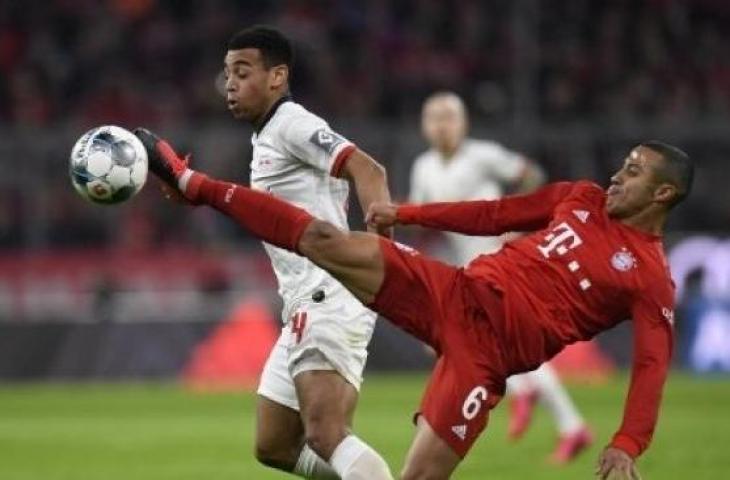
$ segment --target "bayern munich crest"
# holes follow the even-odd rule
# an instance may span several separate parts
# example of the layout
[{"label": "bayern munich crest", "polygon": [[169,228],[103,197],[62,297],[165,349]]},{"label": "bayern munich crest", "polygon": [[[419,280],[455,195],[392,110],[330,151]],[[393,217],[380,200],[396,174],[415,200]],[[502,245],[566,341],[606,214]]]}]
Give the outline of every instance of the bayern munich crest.
[{"label": "bayern munich crest", "polygon": [[612,258],[611,261],[612,266],[617,270],[624,272],[630,270],[636,266],[636,261],[634,256],[629,250],[623,249],[615,253]]}]

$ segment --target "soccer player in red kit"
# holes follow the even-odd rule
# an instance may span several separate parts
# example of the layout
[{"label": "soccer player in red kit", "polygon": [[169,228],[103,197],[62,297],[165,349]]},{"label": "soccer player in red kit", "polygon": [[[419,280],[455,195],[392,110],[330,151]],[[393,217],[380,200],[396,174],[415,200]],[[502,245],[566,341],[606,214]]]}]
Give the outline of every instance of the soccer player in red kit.
[{"label": "soccer player in red kit", "polygon": [[486,425],[489,411],[503,396],[505,379],[510,375],[534,369],[570,343],[588,339],[631,317],[634,331],[633,371],[621,426],[600,455],[596,472],[600,478],[640,478],[634,461],[649,445],[657,420],[662,391],[670,361],[673,340],[674,292],[660,237],[670,209],[689,194],[694,168],[686,153],[660,141],[645,142],[632,149],[606,191],[588,181],[552,183],[534,193],[495,200],[411,205],[380,204],[370,207],[369,220],[374,225],[414,224],[472,235],[496,235],[513,230],[534,232],[510,242],[496,254],[479,256],[464,268],[454,268],[375,234],[344,231],[272,196],[230,183],[214,180],[193,170],[165,142],[144,129],[136,131],[148,150],[151,171],[194,203],[209,205],[229,216],[267,242],[299,253],[329,272],[364,303],[406,331],[433,346],[439,358],[422,401],[416,435],[407,456],[401,479],[448,479]]}]

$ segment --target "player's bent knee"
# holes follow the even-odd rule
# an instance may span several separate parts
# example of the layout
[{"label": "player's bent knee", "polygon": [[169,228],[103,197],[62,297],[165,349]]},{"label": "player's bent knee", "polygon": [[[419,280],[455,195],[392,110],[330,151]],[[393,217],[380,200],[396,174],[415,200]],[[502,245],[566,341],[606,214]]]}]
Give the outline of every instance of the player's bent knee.
[{"label": "player's bent knee", "polygon": [[257,440],[254,450],[254,456],[258,462],[266,466],[287,471],[291,471],[294,467],[296,463],[301,445],[295,447],[278,445],[274,443]]},{"label": "player's bent knee", "polygon": [[329,222],[315,219],[304,230],[298,244],[298,250],[304,255],[309,257],[326,250],[327,246],[331,243],[346,235],[346,233],[339,229]]},{"label": "player's bent knee", "polygon": [[306,427],[305,440],[308,446],[322,458],[329,459],[336,448],[347,435],[348,433],[344,425],[338,425],[314,422],[310,422]]}]

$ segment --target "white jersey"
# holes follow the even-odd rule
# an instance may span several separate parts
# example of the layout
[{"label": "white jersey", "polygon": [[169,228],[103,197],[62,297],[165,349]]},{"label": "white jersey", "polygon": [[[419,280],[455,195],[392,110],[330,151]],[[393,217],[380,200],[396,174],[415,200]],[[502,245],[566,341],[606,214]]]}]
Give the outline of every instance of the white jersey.
[{"label": "white jersey", "polygon": [[[438,151],[431,149],[416,157],[411,173],[410,202],[420,203],[485,199],[497,199],[504,195],[504,186],[518,181],[526,169],[526,160],[519,154],[509,150],[494,142],[469,139],[465,139],[451,158],[445,159]],[[478,255],[492,253],[500,249],[503,243],[502,237],[478,237],[447,233],[457,264],[464,265]]]},{"label": "white jersey", "polygon": [[[251,187],[274,195],[302,208],[317,218],[328,221],[344,231],[348,229],[346,210],[349,192],[349,182],[336,177],[345,159],[355,146],[345,138],[332,131],[325,121],[286,97],[272,108],[271,116],[261,129],[252,135],[253,155],[251,166]],[[279,292],[285,303],[290,304],[305,297],[311,297],[312,293],[319,289],[325,290],[339,284],[327,273],[302,256],[264,243],[279,284]]]}]

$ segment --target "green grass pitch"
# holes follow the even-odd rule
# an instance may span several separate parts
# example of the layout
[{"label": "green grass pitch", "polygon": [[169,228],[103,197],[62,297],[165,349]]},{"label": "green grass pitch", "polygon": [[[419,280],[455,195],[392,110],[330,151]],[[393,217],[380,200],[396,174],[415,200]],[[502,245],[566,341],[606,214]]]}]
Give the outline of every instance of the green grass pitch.
[{"label": "green grass pitch", "polygon": [[[4,480],[83,480],[87,479],[224,480],[294,478],[259,467],[252,456],[254,395],[247,393],[201,394],[187,392],[173,384],[127,384],[0,384],[0,478]],[[711,479],[730,478],[730,379],[702,379],[674,373],[669,380],[657,435],[651,448],[639,462],[644,479]],[[599,442],[567,468],[550,466],[545,459],[553,447],[554,431],[546,411],[538,407],[535,423],[522,441],[512,444],[505,441],[506,413],[505,402],[492,413],[489,428],[453,477],[457,479],[592,479],[596,456],[620,421],[626,380],[625,376],[602,386],[570,385],[570,391],[595,430]],[[411,413],[416,406],[426,379],[421,375],[371,375],[366,380],[356,423],[356,432],[384,454],[394,472],[398,472],[413,432],[410,422]]]}]

